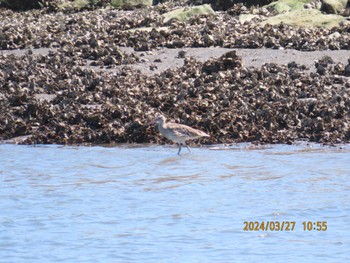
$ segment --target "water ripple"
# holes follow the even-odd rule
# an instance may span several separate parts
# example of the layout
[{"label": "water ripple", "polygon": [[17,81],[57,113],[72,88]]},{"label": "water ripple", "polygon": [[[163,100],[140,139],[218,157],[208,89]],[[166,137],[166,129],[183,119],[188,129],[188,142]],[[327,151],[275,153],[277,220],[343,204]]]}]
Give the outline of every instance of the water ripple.
[{"label": "water ripple", "polygon": [[[299,145],[276,145],[256,146],[251,144],[223,145],[195,148],[191,154],[176,155],[176,148],[164,146],[146,145],[117,145],[88,147],[66,146],[32,146],[0,145],[0,152],[8,153],[0,156],[0,233],[0,257],[8,262],[226,262],[279,262],[282,257],[284,262],[348,262],[350,206],[349,162],[350,156],[350,146],[326,147],[303,143]],[[295,231],[257,231],[243,231],[244,221],[296,221]],[[303,231],[303,221],[327,221],[329,229],[325,232]]]}]

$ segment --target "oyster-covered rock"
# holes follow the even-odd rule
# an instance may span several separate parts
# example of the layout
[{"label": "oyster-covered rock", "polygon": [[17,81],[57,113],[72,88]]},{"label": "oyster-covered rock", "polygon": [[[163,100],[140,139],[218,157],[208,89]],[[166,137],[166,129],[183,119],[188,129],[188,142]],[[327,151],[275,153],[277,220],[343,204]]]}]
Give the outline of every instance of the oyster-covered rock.
[{"label": "oyster-covered rock", "polygon": [[[228,11],[190,17],[185,21],[174,20],[166,22],[162,15],[172,10],[177,4],[169,2],[146,8],[129,11],[106,9],[63,13],[45,9],[18,13],[1,8],[0,51],[0,141],[20,137],[19,143],[62,143],[154,142],[161,139],[153,127],[146,125],[157,113],[163,113],[171,119],[200,129],[211,135],[204,143],[226,143],[250,141],[260,143],[290,143],[300,138],[325,143],[350,142],[350,136],[350,80],[350,64],[345,58],[341,61],[334,59],[330,53],[328,57],[319,58],[305,66],[295,62],[293,52],[286,63],[276,63],[276,58],[265,54],[263,60],[254,54],[254,48],[260,48],[269,55],[271,51],[286,52],[328,50],[350,50],[349,24],[343,23],[333,28],[311,27],[296,27],[282,23],[275,25],[260,23],[275,14],[264,7],[257,8],[234,5]],[[210,47],[209,51],[217,54],[216,58],[207,54],[203,60],[194,58],[192,48]],[[226,48],[248,48],[243,52],[251,52],[250,64],[240,57],[238,50],[226,50]],[[239,15],[254,15],[254,19],[241,21]],[[224,50],[219,56],[216,47]],[[143,74],[142,67],[150,74]],[[304,52],[306,61],[309,53]]]}]

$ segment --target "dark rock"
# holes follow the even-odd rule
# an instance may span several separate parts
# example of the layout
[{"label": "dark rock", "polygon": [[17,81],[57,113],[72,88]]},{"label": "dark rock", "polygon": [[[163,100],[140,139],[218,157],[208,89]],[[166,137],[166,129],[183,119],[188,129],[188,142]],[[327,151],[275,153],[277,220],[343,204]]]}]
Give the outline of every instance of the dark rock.
[{"label": "dark rock", "polygon": [[322,3],[321,7],[321,11],[326,13],[329,14],[338,14],[343,12],[348,5],[349,7],[349,1],[347,0],[323,0]]},{"label": "dark rock", "polygon": [[41,0],[4,0],[0,1],[0,7],[4,7],[9,8],[15,10],[26,10],[36,8],[40,8],[41,6],[40,7]]},{"label": "dark rock", "polygon": [[235,51],[232,51],[228,52],[222,56],[217,60],[209,60],[205,62],[202,68],[202,71],[208,73],[206,74],[211,74],[220,71],[225,71],[229,69],[232,69],[242,67],[242,61],[241,57],[238,56]]},{"label": "dark rock", "polygon": [[[233,5],[242,3],[242,1],[240,0],[188,0],[188,3],[191,4],[195,5],[210,4],[213,8],[215,10],[226,10],[230,9]],[[253,6],[253,5],[257,6],[261,6],[269,4],[269,3],[273,1],[270,0],[247,0],[243,2],[247,6]]]}]

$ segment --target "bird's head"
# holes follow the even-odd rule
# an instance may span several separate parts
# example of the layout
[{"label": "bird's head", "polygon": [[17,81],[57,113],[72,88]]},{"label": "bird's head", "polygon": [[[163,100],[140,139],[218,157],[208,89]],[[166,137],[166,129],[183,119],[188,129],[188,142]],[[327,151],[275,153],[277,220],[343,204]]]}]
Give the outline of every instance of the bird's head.
[{"label": "bird's head", "polygon": [[166,120],[166,118],[162,115],[158,115],[154,120],[149,123],[153,125],[156,124],[160,124],[165,122]]}]

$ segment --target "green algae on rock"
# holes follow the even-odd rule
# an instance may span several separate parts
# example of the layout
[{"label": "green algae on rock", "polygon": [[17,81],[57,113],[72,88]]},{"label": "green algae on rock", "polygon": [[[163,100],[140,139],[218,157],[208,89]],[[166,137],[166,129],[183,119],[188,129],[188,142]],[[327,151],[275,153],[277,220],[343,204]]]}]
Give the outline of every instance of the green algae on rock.
[{"label": "green algae on rock", "polygon": [[153,1],[151,0],[111,0],[111,5],[116,8],[128,9],[132,9],[141,7],[152,6]]},{"label": "green algae on rock", "polygon": [[261,25],[271,24],[272,25],[277,25],[281,23],[294,26],[301,27],[323,27],[327,28],[338,27],[341,22],[345,20],[345,17],[339,15],[329,14],[323,14],[321,11],[313,9],[305,9],[296,11],[283,13],[269,18],[261,23]]},{"label": "green algae on rock", "polygon": [[313,2],[313,0],[297,0],[299,1],[291,0],[280,0],[273,2],[265,7],[272,8],[280,14],[281,13],[287,12],[300,10],[304,9],[304,5]]},{"label": "green algae on rock", "polygon": [[172,20],[186,21],[190,19],[192,17],[199,15],[210,15],[214,14],[214,10],[212,9],[210,5],[206,4],[198,6],[190,7],[179,8],[164,14],[163,15],[164,19],[163,23],[167,23]]},{"label": "green algae on rock", "polygon": [[87,0],[75,0],[72,2],[65,2],[59,5],[58,7],[59,9],[64,11],[75,10],[80,10],[89,6],[89,1]]}]

